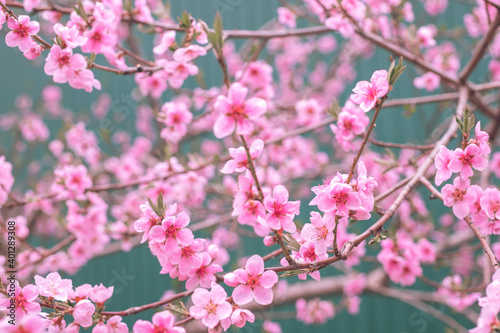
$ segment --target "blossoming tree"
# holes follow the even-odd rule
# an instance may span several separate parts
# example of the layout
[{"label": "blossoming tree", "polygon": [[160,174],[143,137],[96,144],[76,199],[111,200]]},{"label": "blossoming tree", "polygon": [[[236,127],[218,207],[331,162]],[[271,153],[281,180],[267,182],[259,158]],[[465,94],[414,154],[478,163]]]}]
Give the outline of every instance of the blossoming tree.
[{"label": "blossoming tree", "polygon": [[[291,302],[296,306],[296,319],[308,325],[325,323],[341,311],[358,314],[363,295],[368,292],[400,300],[432,315],[456,332],[496,332],[500,330],[500,191],[494,183],[500,175],[500,153],[494,153],[500,121],[497,91],[500,87],[500,1],[478,0],[463,17],[465,29],[459,30],[474,42],[469,52],[457,51],[456,30],[433,26],[431,18],[447,12],[447,0],[327,0],[281,1],[275,19],[259,30],[225,30],[220,14],[210,24],[185,12],[176,21],[162,1],[79,1],[73,6],[40,0],[0,0],[0,26],[6,46],[19,49],[25,58],[43,63],[43,72],[55,82],[43,89],[38,106],[30,96],[20,95],[15,101],[17,111],[0,115],[0,128],[18,133],[11,147],[0,147],[0,193],[1,271],[0,332],[74,332],[91,327],[93,332],[218,332],[251,326],[273,317],[265,312]],[[182,281],[183,290],[169,291],[159,301],[113,310],[106,303],[113,295],[115,286],[74,284],[70,276],[102,253],[127,252],[137,246],[147,246],[161,266],[161,279]],[[132,94],[137,102],[136,138],[122,129],[113,134],[113,153],[100,148],[96,134],[62,105],[60,84],[90,92],[104,88],[94,74],[133,76],[137,87]],[[404,107],[414,113],[429,102],[453,113],[433,125],[434,134],[418,144],[375,141],[377,118],[390,107]],[[34,143],[48,148],[45,159],[51,167],[32,182],[14,177],[18,154]],[[356,82],[355,64],[366,62],[376,48],[384,49],[391,55],[385,63],[377,64],[363,80]],[[207,87],[197,63],[204,57],[220,68],[222,83]],[[92,118],[101,119],[110,110],[110,96],[103,93],[92,107]],[[392,91],[408,85],[434,93],[418,97],[392,98]],[[269,249],[260,253],[245,252],[240,239],[254,237]],[[471,75],[478,66],[488,66],[489,72],[482,82],[471,82]],[[267,320],[259,324],[265,332],[281,332],[280,324]],[[443,216],[428,210],[430,200],[442,201]],[[48,236],[56,243],[48,247],[35,246],[38,238]],[[404,70],[409,63],[420,74],[412,81]],[[48,119],[63,119],[60,128],[48,130]],[[154,45],[140,44],[145,34],[154,34]],[[434,267],[445,278],[435,281],[428,274]],[[38,163],[29,164],[29,173],[41,172]],[[140,315],[153,308],[156,312],[150,319]],[[331,277],[331,266],[338,268],[343,274]],[[231,40],[246,40],[238,49]],[[414,19],[418,11],[424,11],[423,20]],[[444,304],[445,311],[426,305]],[[191,89],[195,77],[200,86]]]}]

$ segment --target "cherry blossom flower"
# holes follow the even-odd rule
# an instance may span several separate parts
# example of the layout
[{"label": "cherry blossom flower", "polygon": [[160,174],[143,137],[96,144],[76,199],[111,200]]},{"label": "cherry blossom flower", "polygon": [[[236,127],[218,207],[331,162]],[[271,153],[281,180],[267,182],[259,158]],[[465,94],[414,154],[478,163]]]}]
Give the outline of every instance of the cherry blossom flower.
[{"label": "cherry blossom flower", "polygon": [[74,320],[74,322],[83,327],[87,327],[91,326],[93,321],[92,316],[95,312],[95,308],[94,304],[90,301],[86,299],[79,301],[75,306],[72,313]]},{"label": "cherry blossom flower", "polygon": [[137,320],[133,327],[133,333],[153,333],[157,332],[168,333],[186,333],[184,327],[174,326],[175,320],[175,316],[171,312],[167,311],[163,311],[157,313],[152,316],[152,322],[147,321],[143,320]]},{"label": "cherry blossom flower", "polygon": [[379,70],[374,72],[371,78],[370,82],[366,81],[362,81],[358,82],[356,86],[353,90],[354,94],[350,98],[354,103],[359,104],[362,109],[366,112],[370,111],[375,106],[378,99],[384,96],[388,93],[389,88],[389,84],[387,80],[387,71],[383,70]]},{"label": "cherry blossom flower", "polygon": [[316,324],[324,324],[330,319],[334,317],[335,313],[334,307],[332,303],[328,301],[324,301],[318,298],[307,301],[303,298],[299,298],[295,303],[297,315],[296,319],[303,322],[307,325]]},{"label": "cherry blossom flower", "polygon": [[186,228],[190,221],[189,216],[185,212],[181,212],[177,217],[171,216],[166,216],[163,220],[161,226],[156,225],[151,228],[149,232],[149,239],[162,244],[164,243],[164,251],[169,252],[173,251],[179,246],[188,246],[192,244],[194,240],[194,236],[191,230]]},{"label": "cherry blossom flower", "polygon": [[462,280],[460,276],[455,274],[456,275],[444,277],[442,284],[441,282],[442,287],[438,288],[436,292],[445,302],[458,311],[462,311],[463,309],[468,308],[477,301],[481,294],[477,292],[473,293],[466,293],[460,289],[467,289],[463,284]]},{"label": "cherry blossom flower", "polygon": [[32,60],[36,59],[40,54],[41,56],[42,49],[40,45],[36,42],[32,41],[31,46],[28,51],[24,52],[23,54],[27,59]]},{"label": "cherry blossom flower", "polygon": [[56,23],[53,28],[54,32],[58,35],[67,47],[73,49],[77,47],[82,46],[87,42],[88,38],[82,35],[76,26],[66,27],[60,23]]},{"label": "cherry blossom flower", "polygon": [[45,73],[53,77],[54,82],[59,83],[65,83],[74,79],[75,77],[75,72],[83,70],[87,67],[87,63],[83,55],[79,54],[74,54],[70,48],[63,49],[58,45],[54,45],[51,49],[45,61],[46,61],[44,68]]},{"label": "cherry blossom flower", "polygon": [[238,269],[231,273],[225,274],[224,279],[225,283],[235,288],[232,295],[234,302],[239,305],[243,305],[248,303],[254,299],[258,303],[262,305],[266,305],[271,303],[273,299],[273,293],[271,288],[278,282],[278,275],[273,271],[264,271],[264,260],[258,255],[253,255],[248,259],[244,269]]},{"label": "cherry blossom flower", "polygon": [[81,48],[83,52],[90,53],[94,53],[98,54],[103,53],[105,48],[112,48],[116,43],[116,38],[115,34],[111,31],[105,23],[101,22],[95,23],[90,30],[85,31],[84,35],[87,39],[87,41]]},{"label": "cherry blossom flower", "polygon": [[26,52],[30,50],[32,44],[32,40],[31,36],[35,35],[40,31],[40,26],[38,22],[34,21],[30,21],[30,17],[26,15],[19,15],[17,20],[13,17],[9,17],[7,20],[8,26],[12,31],[8,32],[5,39],[7,46],[12,47],[19,47],[20,52]]},{"label": "cherry blossom flower", "polygon": [[[221,173],[227,174],[231,174],[235,171],[240,172],[247,170],[247,166],[249,162],[246,151],[244,147],[240,147],[238,148],[229,148],[229,153],[232,158],[224,165],[223,169],[221,169]],[[252,160],[257,159],[261,154],[264,147],[264,143],[261,139],[257,139],[253,141],[249,149],[250,155]]]},{"label": "cherry blossom flower", "polygon": [[74,197],[78,197],[85,193],[86,190],[93,186],[92,179],[88,176],[86,167],[83,165],[71,166],[73,165],[66,165],[61,168],[56,169],[54,173],[56,177],[57,181],[61,183],[67,191],[70,196]]},{"label": "cherry blossom flower", "polygon": [[432,72],[428,72],[423,75],[415,78],[413,82],[414,86],[419,89],[425,89],[428,91],[434,91],[434,90],[439,88],[440,84],[440,77],[436,74]]},{"label": "cherry blossom flower", "polygon": [[453,157],[453,153],[444,146],[441,147],[434,161],[437,172],[436,171],[435,182],[438,187],[442,182],[447,180],[451,177],[453,172],[449,168],[449,164]]},{"label": "cherry blossom flower", "polygon": [[202,261],[202,265],[198,268],[194,268],[188,275],[190,276],[186,283],[186,289],[189,290],[193,289],[198,285],[204,288],[209,288],[212,282],[216,282],[216,278],[215,274],[223,271],[222,267],[218,264],[212,263],[213,259],[207,252],[201,252]]},{"label": "cherry blossom flower", "polygon": [[114,287],[113,286],[105,288],[101,283],[99,286],[95,285],[89,293],[89,297],[91,301],[95,303],[98,307],[102,307],[103,305],[113,294]]},{"label": "cherry blossom flower", "polygon": [[305,224],[301,231],[301,237],[305,240],[309,242],[313,242],[316,244],[315,249],[319,255],[326,253],[327,248],[333,244],[333,230],[335,226],[335,219],[330,215],[326,215],[326,213],[323,217],[317,212],[311,212],[310,223]]},{"label": "cherry blossom flower", "polygon": [[25,314],[37,314],[41,312],[40,304],[35,301],[39,295],[39,288],[34,285],[29,284],[22,288],[19,285],[18,281],[15,281],[14,287],[14,297],[10,297],[6,298],[0,300],[0,310],[7,312],[9,307],[11,306],[11,300],[14,299],[15,311],[15,318],[18,319],[24,318]]},{"label": "cherry blossom flower", "polygon": [[[151,228],[159,224],[161,224],[162,220],[153,210],[150,206],[147,200],[140,208],[142,212],[141,216],[134,224],[134,229],[138,232],[144,232],[141,242],[142,243],[146,242],[149,238],[149,235]],[[177,211],[177,203],[169,206],[165,213],[165,218],[174,215]]]},{"label": "cherry blossom flower", "polygon": [[175,31],[168,31],[164,33],[163,33],[160,38],[160,42],[153,48],[153,53],[157,55],[163,55],[167,51],[169,47],[173,45],[175,41],[176,33]]},{"label": "cherry blossom flower", "polygon": [[473,174],[472,168],[473,168],[479,171],[483,171],[487,167],[488,161],[486,157],[481,155],[481,150],[478,146],[474,144],[470,144],[463,151],[461,148],[457,148],[453,154],[453,156],[448,166],[449,169],[453,172],[460,172],[460,176],[464,179],[471,177]]},{"label": "cherry blossom flower", "polygon": [[470,207],[476,200],[475,196],[469,192],[470,181],[466,178],[465,180],[460,177],[456,177],[453,182],[453,185],[447,184],[442,188],[441,192],[443,196],[443,201],[444,205],[448,207],[452,207],[454,215],[459,218],[463,218],[468,215],[470,211]]},{"label": "cherry blossom flower", "polygon": [[206,289],[200,288],[196,288],[191,298],[193,303],[190,309],[190,315],[196,319],[201,319],[203,325],[211,329],[218,325],[220,321],[230,317],[232,313],[232,307],[229,302],[226,301],[227,294],[221,286],[215,283],[212,283],[210,291]]},{"label": "cherry blossom flower", "polygon": [[250,310],[237,308],[233,312],[230,318],[231,318],[231,323],[236,326],[240,328],[244,327],[246,325],[247,321],[253,323],[255,320],[255,316]]},{"label": "cherry blossom flower", "polygon": [[296,27],[296,15],[289,8],[285,7],[278,7],[277,11],[278,15],[278,22],[292,29]]},{"label": "cherry blossom flower", "polygon": [[475,127],[475,138],[473,141],[479,148],[482,155],[487,156],[491,151],[491,149],[489,145],[489,134],[486,132],[481,130],[481,123],[482,122],[478,121]]},{"label": "cherry blossom flower", "polygon": [[203,250],[204,239],[196,239],[189,245],[184,246],[182,245],[172,250],[169,254],[170,258],[170,262],[175,265],[179,265],[179,272],[184,275],[188,274],[194,269],[200,268],[203,263],[203,258],[200,252]]},{"label": "cherry blossom flower", "polygon": [[262,329],[263,329],[264,333],[282,333],[282,330],[280,324],[278,323],[266,320],[267,321],[264,321]]},{"label": "cherry blossom flower", "polygon": [[349,216],[349,210],[358,210],[361,206],[361,201],[357,192],[354,192],[352,187],[347,184],[338,182],[332,179],[332,181],[319,192],[315,198],[311,201],[310,205],[317,205],[321,211],[327,213],[332,212],[336,215],[343,216]]},{"label": "cherry blossom flower", "polygon": [[288,201],[289,197],[287,189],[282,185],[276,185],[273,190],[273,196],[264,197],[264,208],[269,212],[265,220],[264,224],[273,230],[280,230],[282,229],[291,233],[296,232],[296,226],[293,219],[296,215],[300,214],[300,201]]},{"label": "cherry blossom flower", "polygon": [[495,220],[500,220],[500,191],[495,188],[489,188],[484,191],[481,197],[480,202],[481,208],[490,219]]},{"label": "cherry blossom flower", "polygon": [[263,115],[266,111],[267,107],[266,103],[263,99],[255,97],[245,100],[248,93],[248,89],[244,87],[239,83],[233,83],[229,88],[227,97],[222,95],[217,98],[214,107],[216,111],[220,113],[214,125],[214,135],[220,139],[228,136],[236,129],[238,135],[243,135],[251,133],[253,129],[253,123],[249,120],[254,120]]},{"label": "cherry blossom flower", "polygon": [[9,323],[10,317],[7,316],[0,321],[0,331],[6,333],[23,333],[27,332],[32,333],[43,333],[47,332],[47,328],[50,322],[38,315],[32,315],[30,314],[16,320],[14,326],[10,321]]},{"label": "cherry blossom flower", "polygon": [[72,291],[72,281],[69,279],[62,279],[58,272],[53,272],[48,274],[46,278],[41,277],[43,276],[36,275],[34,277],[36,285],[38,286],[41,296],[50,297],[63,302],[66,302],[68,298],[68,294]]}]

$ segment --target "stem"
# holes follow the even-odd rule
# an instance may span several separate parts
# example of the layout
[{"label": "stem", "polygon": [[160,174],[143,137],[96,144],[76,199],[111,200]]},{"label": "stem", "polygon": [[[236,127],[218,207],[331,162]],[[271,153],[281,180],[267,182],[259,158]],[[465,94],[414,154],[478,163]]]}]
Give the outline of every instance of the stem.
[{"label": "stem", "polygon": [[[246,152],[248,163],[248,168],[253,178],[259,194],[258,200],[264,205],[264,196],[258,177],[256,173],[255,166],[251,157],[249,147],[243,135],[239,135],[243,145]],[[282,231],[275,230],[274,232],[277,242],[281,248],[289,265],[294,265],[295,263],[294,259],[291,256],[288,249],[284,243],[282,236]]]},{"label": "stem", "polygon": [[356,156],[351,166],[346,183],[349,184],[354,174],[355,169],[362,153],[365,147],[371,133],[375,126],[375,122],[379,114],[381,109],[384,102],[387,98],[387,94],[381,98],[381,100],[377,102],[375,112],[365,136]]}]

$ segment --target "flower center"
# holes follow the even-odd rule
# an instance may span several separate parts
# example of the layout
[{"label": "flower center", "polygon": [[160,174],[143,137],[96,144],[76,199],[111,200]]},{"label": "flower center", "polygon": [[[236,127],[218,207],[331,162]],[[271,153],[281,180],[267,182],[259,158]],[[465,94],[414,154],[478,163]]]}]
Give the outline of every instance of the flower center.
[{"label": "flower center", "polygon": [[28,32],[28,27],[24,25],[18,25],[18,26],[15,30],[14,28],[14,32],[20,36],[22,38],[24,38],[29,35]]}]

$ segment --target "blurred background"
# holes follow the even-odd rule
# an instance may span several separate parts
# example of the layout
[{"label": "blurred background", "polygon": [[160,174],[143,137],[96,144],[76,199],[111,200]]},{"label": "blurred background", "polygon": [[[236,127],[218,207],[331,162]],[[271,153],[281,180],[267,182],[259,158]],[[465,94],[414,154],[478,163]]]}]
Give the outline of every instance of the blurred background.
[{"label": "blurred background", "polygon": [[[72,277],[74,287],[85,283],[111,285],[115,286],[113,298],[107,302],[106,309],[110,311],[121,310],[159,300],[165,291],[171,289],[182,291],[185,283],[170,280],[168,276],[158,274],[161,268],[156,258],[152,257],[145,243],[126,253],[116,253],[94,259]],[[294,304],[273,309],[269,317],[257,317],[278,321],[282,326],[284,332],[309,332],[314,329],[318,333],[351,331],[358,332],[412,333],[433,332],[443,332],[445,327],[440,321],[417,309],[401,302],[375,295],[363,295],[360,312],[356,317],[342,311],[326,324],[316,327],[307,326],[293,319]],[[102,85],[102,90],[89,93],[62,85],[64,107],[73,111],[77,118],[85,122],[88,129],[94,131],[100,139],[100,149],[111,151],[113,144],[108,140],[116,130],[123,130],[131,134],[132,138],[137,135],[136,126],[135,101],[132,97],[135,85],[133,76],[119,76],[94,70]],[[189,11],[194,18],[203,20],[210,25],[217,10],[221,13],[225,29],[257,29],[277,16],[276,11],[280,1],[258,0],[176,0],[171,3],[172,17],[180,16],[183,10]],[[0,47],[0,116],[15,110],[15,99],[21,93],[30,95],[35,104],[40,98],[40,93],[45,86],[53,84],[52,79],[43,73],[43,56],[33,62],[25,59],[17,49],[8,48],[2,40]],[[449,107],[432,105],[419,106],[418,111],[413,113],[407,108],[388,108],[383,110],[374,133],[376,139],[391,142],[408,142],[423,143],[438,123],[451,114],[454,101]],[[24,188],[18,181],[24,179],[29,180],[28,171],[31,162],[39,162],[43,170],[45,161],[41,160],[46,144],[41,147],[28,148],[21,154],[23,161],[18,161],[22,168],[15,168],[16,188]],[[356,65],[357,80],[367,80],[375,70],[388,68],[390,63],[386,52],[378,50],[370,60],[362,59]],[[452,1],[445,14],[432,19],[434,25],[461,26],[464,12],[471,10],[472,3]],[[426,94],[414,88],[412,82],[418,72],[410,65],[389,98],[420,96]],[[213,55],[209,54],[198,62],[208,86],[220,86],[222,78],[220,69]],[[103,120],[94,120],[90,108],[104,92],[111,96],[111,110]],[[0,154],[10,155],[17,148],[12,145],[17,130],[1,131],[0,136]],[[245,251],[247,255],[257,253],[264,255],[266,250],[260,240],[245,241]],[[148,311],[124,319],[130,325],[137,319],[149,320],[154,312]],[[465,37],[456,42],[457,50],[469,50],[472,44]],[[447,211],[438,203],[431,203],[432,217],[436,218],[442,212]],[[260,332],[262,321],[244,327],[240,332]],[[479,68],[471,78],[473,82],[481,82],[486,72]],[[334,266],[322,271],[323,276],[341,274]],[[339,102],[343,105],[355,83],[347,87]],[[140,33],[142,43],[151,46],[153,39]],[[308,206],[304,201],[301,213],[302,220],[309,215]],[[323,298],[337,303],[341,296],[330,295]],[[439,280],[444,276],[443,272],[430,272],[431,276]],[[417,14],[422,12],[421,3],[412,1]],[[185,87],[192,88],[197,86],[193,78],[186,82]],[[415,24],[424,22],[424,15],[416,15]],[[452,312],[437,304],[433,306],[453,316]],[[60,128],[60,123],[47,123],[50,129]],[[455,318],[467,327],[471,327],[471,323],[459,318]],[[161,103],[167,102],[171,94],[163,94]],[[417,281],[415,288],[431,289]],[[359,269],[368,271],[373,266],[366,264]],[[290,284],[299,282],[298,278],[287,278]],[[236,47],[241,46],[245,41],[235,41]],[[321,183],[319,179],[311,182],[311,186]],[[338,35],[334,35],[340,45],[342,38]],[[51,140],[57,136],[57,132],[51,134]],[[373,256],[376,252],[369,250],[368,254]],[[267,59],[264,52],[260,59]],[[468,59],[461,58],[462,64]],[[143,46],[143,50],[152,49]],[[1,31],[2,37],[7,32]]]}]

